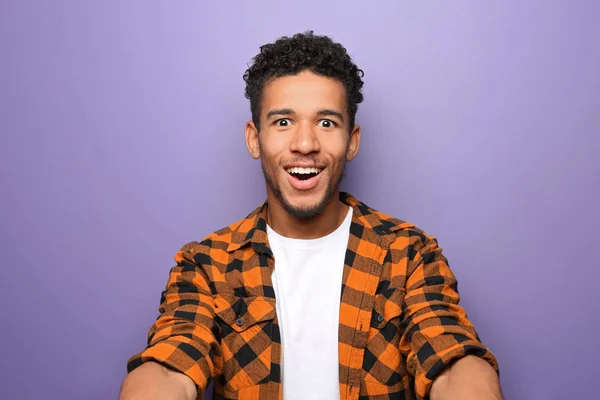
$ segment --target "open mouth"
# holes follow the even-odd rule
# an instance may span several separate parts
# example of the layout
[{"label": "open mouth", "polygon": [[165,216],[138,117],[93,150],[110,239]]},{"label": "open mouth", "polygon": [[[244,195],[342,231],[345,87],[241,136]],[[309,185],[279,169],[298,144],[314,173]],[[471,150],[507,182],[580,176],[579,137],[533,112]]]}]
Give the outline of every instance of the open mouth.
[{"label": "open mouth", "polygon": [[317,176],[323,169],[311,167],[307,168],[303,167],[293,167],[286,170],[291,176],[297,179],[302,181],[310,179]]}]

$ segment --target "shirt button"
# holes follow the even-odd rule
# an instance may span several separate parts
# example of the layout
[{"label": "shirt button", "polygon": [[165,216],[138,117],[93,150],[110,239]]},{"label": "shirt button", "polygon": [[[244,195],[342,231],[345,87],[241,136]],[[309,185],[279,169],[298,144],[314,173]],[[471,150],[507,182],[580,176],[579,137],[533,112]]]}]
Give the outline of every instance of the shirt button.
[{"label": "shirt button", "polygon": [[378,322],[382,322],[384,320],[384,316],[382,314],[378,314],[377,319]]},{"label": "shirt button", "polygon": [[236,321],[235,321],[238,326],[242,326],[244,323],[243,319],[241,318],[237,318]]}]

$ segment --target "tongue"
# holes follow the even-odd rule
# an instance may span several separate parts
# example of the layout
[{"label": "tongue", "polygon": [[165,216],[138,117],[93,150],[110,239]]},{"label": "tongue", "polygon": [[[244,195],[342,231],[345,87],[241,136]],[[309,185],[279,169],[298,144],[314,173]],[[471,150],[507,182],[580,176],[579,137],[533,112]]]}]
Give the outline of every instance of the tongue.
[{"label": "tongue", "polygon": [[300,180],[307,180],[317,175],[318,174],[312,173],[308,174],[293,174],[293,176]]}]

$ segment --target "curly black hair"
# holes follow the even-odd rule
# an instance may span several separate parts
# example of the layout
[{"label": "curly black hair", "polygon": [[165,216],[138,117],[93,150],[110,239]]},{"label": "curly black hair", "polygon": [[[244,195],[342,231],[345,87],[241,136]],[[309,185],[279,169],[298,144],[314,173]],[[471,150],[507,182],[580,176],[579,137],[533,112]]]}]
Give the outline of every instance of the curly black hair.
[{"label": "curly black hair", "polygon": [[290,75],[295,75],[305,70],[309,70],[320,75],[336,79],[345,85],[346,92],[347,106],[350,122],[350,130],[354,125],[358,104],[363,101],[362,90],[364,73],[354,63],[344,47],[327,36],[314,35],[313,30],[296,34],[291,37],[281,37],[273,43],[267,44],[260,47],[260,53],[253,58],[253,63],[246,71],[243,76],[246,83],[245,95],[250,101],[252,119],[257,129],[261,129],[259,124],[262,95],[264,87],[270,79]]}]

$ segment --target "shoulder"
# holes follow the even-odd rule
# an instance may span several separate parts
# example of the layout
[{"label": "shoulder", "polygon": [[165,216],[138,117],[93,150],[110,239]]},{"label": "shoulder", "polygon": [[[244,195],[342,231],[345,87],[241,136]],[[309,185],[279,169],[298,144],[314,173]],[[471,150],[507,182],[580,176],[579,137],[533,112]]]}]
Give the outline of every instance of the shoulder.
[{"label": "shoulder", "polygon": [[189,242],[182,246],[178,253],[185,253],[193,256],[199,253],[207,254],[212,250],[219,250],[226,251],[229,245],[235,240],[239,240],[240,233],[240,228],[249,218],[244,218],[229,225],[213,232],[205,236],[202,240]]},{"label": "shoulder", "polygon": [[426,232],[422,229],[411,223],[391,217],[385,214],[380,213],[381,218],[394,224],[393,234],[389,248],[391,260],[399,261],[403,259],[407,260],[410,266],[407,275],[414,271],[415,267],[421,264],[427,264],[435,262],[441,262],[447,265],[448,261],[442,253],[442,249],[439,245],[436,237]]},{"label": "shoulder", "polygon": [[404,247],[409,246],[411,251],[421,251],[433,247],[437,247],[438,243],[436,237],[428,233],[413,223],[373,209],[369,209],[370,213],[380,221],[380,225],[386,228],[391,233],[393,238],[392,247]]}]

